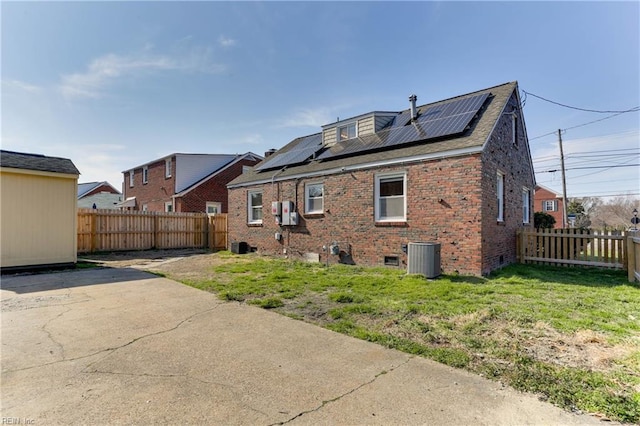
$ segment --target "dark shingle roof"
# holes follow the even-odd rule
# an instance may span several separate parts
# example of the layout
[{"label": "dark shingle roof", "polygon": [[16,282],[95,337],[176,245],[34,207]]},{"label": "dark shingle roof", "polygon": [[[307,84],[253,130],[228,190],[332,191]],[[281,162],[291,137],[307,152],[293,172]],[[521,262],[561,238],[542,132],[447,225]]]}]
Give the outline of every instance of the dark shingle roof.
[{"label": "dark shingle roof", "polygon": [[0,166],[4,167],[29,170],[79,175],[80,173],[71,160],[57,157],[49,157],[43,155],[0,150]]},{"label": "dark shingle roof", "polygon": [[[517,89],[517,82],[512,82],[449,99],[418,107],[419,111],[455,99],[461,99],[489,92],[489,97],[477,118],[472,121],[470,128],[460,135],[433,140],[418,140],[386,149],[373,152],[365,152],[353,156],[324,160],[312,160],[303,164],[290,166],[283,170],[281,168],[257,172],[258,164],[254,169],[239,176],[231,182],[229,186],[240,186],[269,181],[273,178],[281,180],[300,175],[313,174],[321,174],[326,171],[365,164],[382,163],[405,158],[443,154],[473,150],[480,150],[490,135],[495,125],[513,92]],[[298,138],[286,145],[275,154],[286,152],[296,145],[300,138]],[[374,134],[362,137],[374,140],[378,137]],[[400,112],[405,113],[409,110]]]}]

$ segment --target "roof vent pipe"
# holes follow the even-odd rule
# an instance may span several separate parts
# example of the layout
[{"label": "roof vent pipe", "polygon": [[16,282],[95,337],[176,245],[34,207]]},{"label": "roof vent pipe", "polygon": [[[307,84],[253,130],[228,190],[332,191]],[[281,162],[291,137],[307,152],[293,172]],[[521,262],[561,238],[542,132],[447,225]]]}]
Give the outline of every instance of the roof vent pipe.
[{"label": "roof vent pipe", "polygon": [[417,96],[414,94],[409,97],[410,104],[411,118],[412,122],[413,121],[417,118],[417,111],[416,106]]}]

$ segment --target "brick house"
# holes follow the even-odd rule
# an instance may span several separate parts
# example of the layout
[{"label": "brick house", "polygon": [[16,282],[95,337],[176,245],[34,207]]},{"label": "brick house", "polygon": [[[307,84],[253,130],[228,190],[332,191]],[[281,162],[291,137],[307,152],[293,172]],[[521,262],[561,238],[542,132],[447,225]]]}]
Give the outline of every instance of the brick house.
[{"label": "brick house", "polygon": [[116,205],[122,201],[122,193],[115,188],[106,181],[96,182],[78,183],[77,199],[78,197],[77,206],[79,208],[91,208],[94,206],[99,209],[112,209],[116,208]]},{"label": "brick house", "polygon": [[251,152],[240,155],[214,154],[193,154],[175,153],[122,172],[124,179],[123,185],[124,199],[119,205],[120,208],[148,211],[161,211],[226,213],[228,208],[227,184],[249,167],[254,166],[264,158]]},{"label": "brick house", "polygon": [[410,109],[398,112],[372,112],[323,126],[320,133],[296,139],[229,184],[229,242],[244,242],[255,251],[316,260],[405,268],[407,260],[406,246],[412,242],[436,242],[441,244],[441,268],[446,273],[481,275],[516,261],[516,230],[533,226],[532,197],[535,179],[516,81],[422,106],[416,106],[416,96],[410,97]]},{"label": "brick house", "polygon": [[554,228],[564,228],[565,224],[563,218],[563,199],[562,195],[548,188],[541,185],[535,185],[534,202],[534,212],[543,212],[549,214],[554,217],[555,221]]}]

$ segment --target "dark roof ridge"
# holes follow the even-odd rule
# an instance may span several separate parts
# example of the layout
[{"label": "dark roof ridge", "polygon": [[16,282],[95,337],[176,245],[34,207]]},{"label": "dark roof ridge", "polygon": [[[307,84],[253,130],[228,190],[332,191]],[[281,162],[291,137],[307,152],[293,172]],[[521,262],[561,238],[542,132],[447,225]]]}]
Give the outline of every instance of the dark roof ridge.
[{"label": "dark roof ridge", "polygon": [[79,171],[70,159],[60,157],[46,156],[41,154],[37,154],[20,152],[4,150],[0,150],[0,166],[10,168],[46,172],[61,173],[65,174],[80,175]]}]

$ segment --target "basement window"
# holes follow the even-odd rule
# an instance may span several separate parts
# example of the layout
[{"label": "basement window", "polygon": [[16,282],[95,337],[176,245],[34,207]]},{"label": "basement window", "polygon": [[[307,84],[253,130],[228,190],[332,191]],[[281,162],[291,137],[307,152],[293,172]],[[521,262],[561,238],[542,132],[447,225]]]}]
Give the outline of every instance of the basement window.
[{"label": "basement window", "polygon": [[384,256],[384,265],[387,266],[399,266],[399,257],[397,256]]}]

